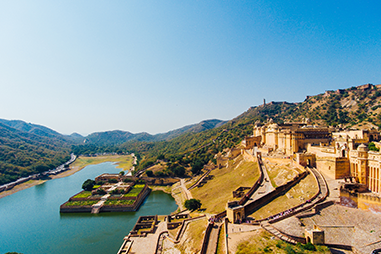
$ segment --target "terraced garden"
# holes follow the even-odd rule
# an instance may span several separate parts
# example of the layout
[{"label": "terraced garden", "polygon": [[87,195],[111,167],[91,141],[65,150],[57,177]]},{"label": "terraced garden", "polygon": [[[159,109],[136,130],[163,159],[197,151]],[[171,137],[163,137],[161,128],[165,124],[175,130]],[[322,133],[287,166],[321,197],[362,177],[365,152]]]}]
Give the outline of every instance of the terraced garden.
[{"label": "terraced garden", "polygon": [[144,189],[145,185],[143,184],[138,184],[134,185],[128,193],[123,196],[125,197],[137,197],[141,192]]}]

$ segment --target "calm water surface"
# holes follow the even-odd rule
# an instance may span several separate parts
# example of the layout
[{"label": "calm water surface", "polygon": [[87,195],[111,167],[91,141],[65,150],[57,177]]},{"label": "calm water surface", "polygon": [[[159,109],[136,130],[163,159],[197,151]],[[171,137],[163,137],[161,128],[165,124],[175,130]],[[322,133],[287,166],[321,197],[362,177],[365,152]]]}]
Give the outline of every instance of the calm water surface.
[{"label": "calm water surface", "polygon": [[98,254],[117,253],[123,241],[124,236],[131,230],[138,217],[143,215],[168,214],[176,210],[177,206],[173,198],[169,195],[162,192],[152,192],[137,212],[88,214],[59,214],[59,206],[81,190],[82,183],[87,179],[92,179],[103,173],[117,173],[121,171],[111,163],[103,163],[98,165],[91,165],[73,175],[63,178],[50,180],[42,184],[16,193],[0,199],[0,254],[13,251],[29,254],[53,253],[58,254],[85,254],[89,253]]}]

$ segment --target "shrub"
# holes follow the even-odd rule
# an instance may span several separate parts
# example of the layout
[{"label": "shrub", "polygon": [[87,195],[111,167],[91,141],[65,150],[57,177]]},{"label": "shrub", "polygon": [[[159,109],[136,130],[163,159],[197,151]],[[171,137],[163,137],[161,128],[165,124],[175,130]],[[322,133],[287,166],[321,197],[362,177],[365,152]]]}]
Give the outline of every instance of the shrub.
[{"label": "shrub", "polygon": [[156,173],[155,171],[155,176],[159,177],[163,177],[167,175],[162,171],[157,171]]},{"label": "shrub", "polygon": [[107,182],[112,183],[118,183],[118,180],[114,178],[112,178],[107,180],[109,181]]},{"label": "shrub", "polygon": [[291,247],[293,246],[287,245],[285,248],[286,253],[289,254],[296,254],[295,250]]},{"label": "shrub", "polygon": [[306,250],[315,251],[316,251],[316,247],[311,243],[309,242],[306,244],[302,245],[302,248]]},{"label": "shrub", "polygon": [[70,201],[65,204],[65,206],[91,206],[99,202],[96,200],[87,200],[85,201]]},{"label": "shrub", "polygon": [[186,171],[184,167],[180,166],[177,166],[177,167],[173,169],[173,174],[174,172],[175,176],[182,177],[184,176]]},{"label": "shrub", "polygon": [[196,199],[189,199],[191,200],[186,200],[184,204],[184,205],[188,210],[193,211],[199,209],[201,207],[201,203],[200,200]]},{"label": "shrub", "polygon": [[372,141],[370,144],[369,142],[368,149],[371,151],[377,151],[378,153],[379,149],[379,147],[378,149]]},{"label": "shrub", "polygon": [[92,179],[87,179],[82,185],[82,189],[84,189],[86,191],[90,191],[92,190],[94,185],[95,185],[95,181],[91,180]]},{"label": "shrub", "polygon": [[107,200],[105,203],[105,205],[131,205],[136,201],[132,200]]},{"label": "shrub", "polygon": [[116,189],[113,190],[109,193],[115,195],[116,194],[120,194],[120,190]]},{"label": "shrub", "polygon": [[96,191],[97,194],[100,195],[105,195],[107,193],[104,189],[100,188],[99,187]]}]

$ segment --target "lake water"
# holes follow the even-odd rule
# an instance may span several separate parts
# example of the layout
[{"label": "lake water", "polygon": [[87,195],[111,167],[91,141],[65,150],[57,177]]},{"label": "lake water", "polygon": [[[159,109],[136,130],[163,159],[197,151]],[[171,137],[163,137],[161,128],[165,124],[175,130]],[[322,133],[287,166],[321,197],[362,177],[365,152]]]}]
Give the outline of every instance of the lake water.
[{"label": "lake water", "polygon": [[82,170],[70,176],[58,179],[50,180],[41,185],[35,186],[0,199],[0,254],[13,251],[28,254],[42,254],[47,253],[64,254],[85,254],[89,253],[98,254],[117,253],[123,241],[124,236],[132,229],[139,216],[146,215],[163,215],[171,213],[177,209],[177,205],[171,196],[163,192],[151,192],[137,212],[88,214],[83,213],[77,214],[60,214],[59,209],[60,205],[65,202],[72,196],[80,191],[83,182],[87,179],[92,179],[103,173],[117,173],[121,171],[111,163],[104,163],[88,166]]}]

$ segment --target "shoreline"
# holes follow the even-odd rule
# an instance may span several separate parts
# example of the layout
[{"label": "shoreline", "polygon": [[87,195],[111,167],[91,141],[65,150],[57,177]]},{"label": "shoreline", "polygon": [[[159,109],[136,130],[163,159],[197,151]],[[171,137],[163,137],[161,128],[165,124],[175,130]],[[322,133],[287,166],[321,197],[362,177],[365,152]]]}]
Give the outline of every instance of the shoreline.
[{"label": "shoreline", "polygon": [[70,169],[61,173],[57,175],[50,175],[48,179],[30,180],[24,183],[15,186],[11,189],[6,191],[0,192],[0,199],[26,189],[45,183],[45,182],[50,180],[57,179],[69,176],[74,174],[79,171],[83,169],[85,167],[78,167],[74,166],[76,167],[70,167]]},{"label": "shoreline", "polygon": [[[109,160],[111,161],[102,161],[86,164],[79,166],[74,166],[70,165],[70,169],[56,175],[50,175],[48,178],[44,179],[34,180],[30,180],[24,183],[16,185],[11,189],[6,191],[0,192],[0,199],[7,196],[11,195],[15,193],[44,183],[49,180],[57,179],[66,177],[72,175],[86,167],[90,165],[95,165],[106,162],[110,162],[113,163],[118,164],[117,168],[121,168],[119,165],[122,161],[115,161]],[[124,171],[128,171],[126,170],[122,168],[122,170]],[[77,160],[80,157],[78,156]],[[98,156],[101,157],[103,156]]]}]

